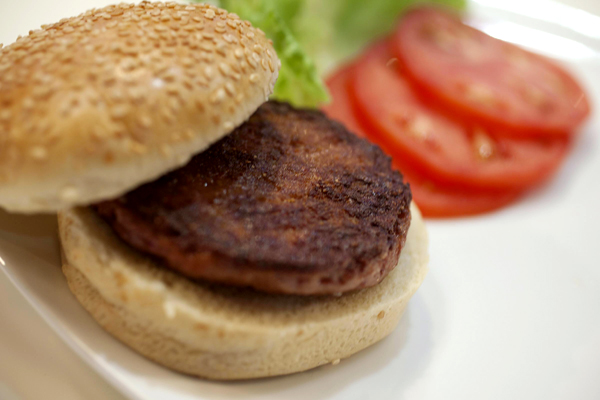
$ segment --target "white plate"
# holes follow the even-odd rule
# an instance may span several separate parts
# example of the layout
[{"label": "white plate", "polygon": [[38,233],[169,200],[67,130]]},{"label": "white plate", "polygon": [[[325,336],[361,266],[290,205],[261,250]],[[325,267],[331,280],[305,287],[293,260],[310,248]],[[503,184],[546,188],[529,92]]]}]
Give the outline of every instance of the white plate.
[{"label": "white plate", "polygon": [[[80,357],[131,399],[344,399],[600,399],[600,389],[600,233],[600,184],[599,116],[597,112],[581,133],[565,165],[550,184],[529,195],[526,199],[499,212],[481,217],[429,222],[431,262],[429,276],[412,301],[399,327],[388,339],[336,365],[286,377],[235,383],[213,383],[176,374],[145,360],[102,331],[72,297],[61,274],[55,222],[51,217],[22,217],[0,213],[0,267],[45,320]],[[550,56],[563,60],[585,85],[594,101],[600,98],[600,18],[547,1],[480,0],[472,5],[473,23],[493,35],[516,42]],[[25,18],[23,11],[29,2],[13,2],[15,9],[2,10],[3,23],[10,15],[17,16],[0,27],[0,40],[9,41],[28,28],[108,2],[72,0],[60,2],[37,2]]]}]

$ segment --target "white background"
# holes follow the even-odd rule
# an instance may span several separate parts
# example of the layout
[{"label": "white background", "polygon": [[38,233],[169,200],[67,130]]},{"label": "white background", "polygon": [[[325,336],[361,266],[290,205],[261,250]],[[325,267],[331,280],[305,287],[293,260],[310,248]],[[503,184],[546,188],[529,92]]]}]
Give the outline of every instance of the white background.
[{"label": "white background", "polygon": [[[62,400],[81,399],[93,400],[100,399],[112,399],[119,400],[124,399],[73,353],[41,319],[32,308],[7,280],[4,275],[0,273],[0,400],[27,399],[58,399]],[[110,1],[94,0],[41,1],[29,0],[0,0],[0,43],[10,43],[19,35],[44,23],[53,22],[67,16],[76,14],[90,7],[111,3]],[[502,355],[496,354],[488,360],[474,359],[472,354],[465,354],[463,359],[453,361],[454,368],[461,368],[462,363],[481,362],[481,368],[484,372],[488,363],[502,362]],[[563,0],[563,2],[600,15],[600,0]],[[568,335],[568,326],[560,326],[569,320],[568,316],[558,314],[572,311],[560,309],[560,303],[555,303],[549,312],[556,313],[557,329]],[[583,364],[598,367],[594,360],[600,357],[600,349],[583,349],[580,355]],[[438,230],[439,236],[433,240],[443,240],[445,235],[452,235],[452,228],[441,225]],[[491,347],[504,335],[514,334],[511,330],[503,331],[500,326],[497,337],[489,337]],[[522,384],[528,377],[520,375],[505,384]],[[598,374],[598,368],[589,370],[582,369],[573,373]],[[432,278],[428,285],[431,292],[431,286],[448,284]],[[551,354],[538,354],[550,363],[554,361]],[[501,252],[497,254],[479,255],[474,256],[503,258]],[[452,253],[433,255],[448,258],[448,262],[452,263]],[[524,288],[516,285],[515,290],[525,290],[542,291],[538,288]],[[494,376],[488,376],[489,382],[479,382],[483,384],[495,385]],[[415,306],[427,311],[422,299]],[[477,334],[477,324],[474,320],[473,326],[467,327]],[[482,292],[479,301],[493,294]],[[574,286],[587,284],[582,276],[583,281],[575,282]],[[483,349],[473,349],[474,354],[482,354]],[[568,269],[568,262],[576,262],[567,257],[564,261]],[[451,377],[439,377],[442,384]],[[431,390],[431,388],[420,388],[415,384],[415,390]],[[525,254],[527,249],[517,248],[513,251],[521,251]],[[477,379],[486,379],[486,374],[482,373]],[[463,336],[460,340],[469,341],[469,336]],[[475,308],[471,309],[485,313],[484,309]],[[512,299],[505,299],[508,308]],[[480,280],[490,276],[482,274]],[[539,255],[545,251],[540,246]],[[540,262],[532,258],[531,263]],[[534,346],[531,351],[538,351]],[[523,363],[527,360],[524,354]],[[413,393],[417,398],[419,393]],[[449,335],[448,340],[454,339]]]}]

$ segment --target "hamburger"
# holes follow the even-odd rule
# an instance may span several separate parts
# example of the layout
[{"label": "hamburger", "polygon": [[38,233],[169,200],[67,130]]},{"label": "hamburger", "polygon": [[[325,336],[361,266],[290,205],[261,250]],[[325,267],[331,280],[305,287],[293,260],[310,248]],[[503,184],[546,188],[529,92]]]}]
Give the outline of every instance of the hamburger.
[{"label": "hamburger", "polygon": [[58,212],[64,276],[75,297],[105,330],[147,358],[172,369],[205,378],[226,380],[265,377],[302,371],[345,358],[384,338],[395,328],[409,300],[423,280],[427,269],[427,235],[418,210],[411,202],[410,189],[382,151],[316,110],[298,109],[284,103],[269,100],[281,65],[268,37],[238,17],[214,6],[143,2],[96,9],[39,29],[0,51],[0,207],[20,213]]}]

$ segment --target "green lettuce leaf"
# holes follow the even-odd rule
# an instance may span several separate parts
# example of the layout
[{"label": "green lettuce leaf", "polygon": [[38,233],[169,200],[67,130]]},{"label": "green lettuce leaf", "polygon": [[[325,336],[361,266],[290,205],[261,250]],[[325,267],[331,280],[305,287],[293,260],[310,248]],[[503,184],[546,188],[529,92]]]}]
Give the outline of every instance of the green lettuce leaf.
[{"label": "green lettuce leaf", "polygon": [[465,8],[467,0],[219,0],[218,5],[250,21],[253,25],[262,29],[273,42],[282,66],[273,97],[302,107],[315,107],[327,101],[329,97],[322,78],[336,66],[355,55],[372,41],[392,31],[400,15],[411,6],[424,3],[435,3],[459,9]]},{"label": "green lettuce leaf", "polygon": [[305,0],[304,12],[299,14],[293,22],[293,32],[298,38],[300,43],[315,60],[318,69],[321,74],[327,73],[341,63],[353,57],[373,41],[392,32],[400,16],[408,9],[419,4],[432,3],[463,10],[467,0],[334,0],[327,1],[313,0]]},{"label": "green lettuce leaf", "polygon": [[280,0],[276,1],[270,0],[221,0],[219,5],[229,11],[238,14],[241,18],[249,20],[253,25],[262,29],[269,38],[273,40],[274,47],[281,62],[282,66],[275,88],[273,97],[277,99],[287,101],[299,107],[317,107],[320,103],[327,102],[329,98],[327,90],[312,59],[307,55],[292,32],[286,20],[291,21],[302,4],[302,0]]}]

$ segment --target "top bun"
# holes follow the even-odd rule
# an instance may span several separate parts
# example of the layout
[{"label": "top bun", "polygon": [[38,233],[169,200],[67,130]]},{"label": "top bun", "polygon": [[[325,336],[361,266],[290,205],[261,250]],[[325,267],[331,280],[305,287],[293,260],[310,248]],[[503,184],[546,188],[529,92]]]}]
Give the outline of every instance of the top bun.
[{"label": "top bun", "polygon": [[56,24],[46,25],[0,50],[0,206],[9,210],[28,213],[53,211],[115,197],[186,163],[191,157],[230,132],[252,114],[272,92],[281,65],[270,42],[263,33],[236,15],[210,5],[187,5],[143,2],[139,5],[124,4],[91,10],[77,17],[62,20]]}]

